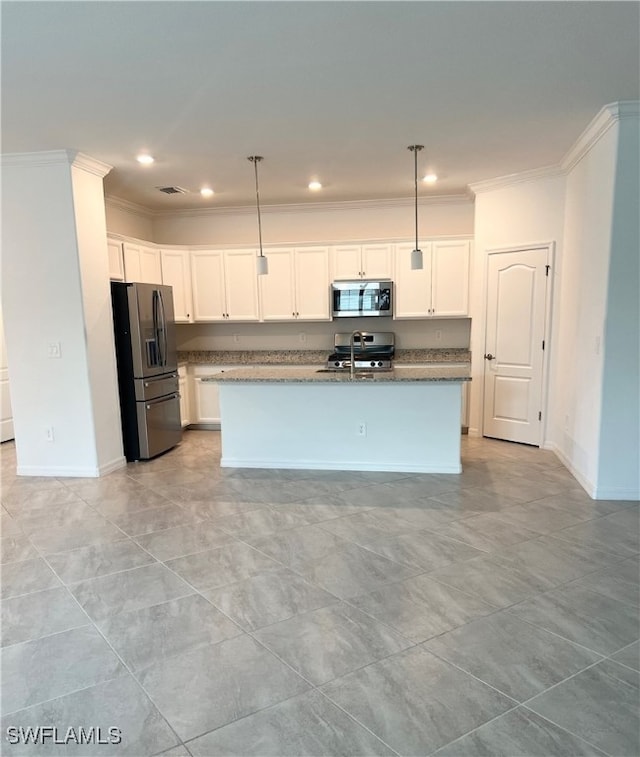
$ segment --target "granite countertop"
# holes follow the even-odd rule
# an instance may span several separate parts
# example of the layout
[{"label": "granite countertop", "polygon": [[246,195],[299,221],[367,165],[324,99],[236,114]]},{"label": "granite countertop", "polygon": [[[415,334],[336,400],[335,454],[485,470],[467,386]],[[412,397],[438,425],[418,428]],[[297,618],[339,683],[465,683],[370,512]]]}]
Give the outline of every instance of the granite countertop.
[{"label": "granite countertop", "polygon": [[[325,350],[298,350],[214,351],[185,351],[177,353],[179,363],[243,366],[241,365],[316,365],[323,366],[326,362],[330,349]],[[397,349],[395,355],[395,363],[400,364],[423,363],[427,362],[442,363],[469,363],[471,358],[469,349],[459,348],[448,349]]]},{"label": "granite countertop", "polygon": [[[202,382],[230,383],[351,383],[349,371],[336,371],[318,372],[318,369],[293,366],[289,368],[254,366],[245,368],[238,368],[223,372],[211,377],[202,377]],[[446,365],[396,367],[391,371],[366,373],[367,378],[355,379],[354,383],[433,382],[470,381],[470,363],[459,363]]]}]

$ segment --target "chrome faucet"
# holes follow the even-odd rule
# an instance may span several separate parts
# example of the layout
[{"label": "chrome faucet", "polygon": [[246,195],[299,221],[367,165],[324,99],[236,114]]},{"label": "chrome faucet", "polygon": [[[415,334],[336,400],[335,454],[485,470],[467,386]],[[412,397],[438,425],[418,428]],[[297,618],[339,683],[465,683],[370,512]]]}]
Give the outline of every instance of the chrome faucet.
[{"label": "chrome faucet", "polygon": [[354,352],[355,340],[356,336],[359,337],[360,341],[361,348],[364,352],[365,348],[365,340],[364,335],[360,330],[356,330],[352,332],[350,339],[350,379],[355,379],[355,359]]}]

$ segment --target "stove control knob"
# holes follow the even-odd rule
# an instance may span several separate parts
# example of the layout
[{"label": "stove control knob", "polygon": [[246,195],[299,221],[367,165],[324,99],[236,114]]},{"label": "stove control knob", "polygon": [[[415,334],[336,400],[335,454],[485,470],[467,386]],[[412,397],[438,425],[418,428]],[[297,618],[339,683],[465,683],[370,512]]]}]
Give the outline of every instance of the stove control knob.
[{"label": "stove control knob", "polygon": [[378,361],[378,367],[382,367],[383,365],[382,361]]},{"label": "stove control knob", "polygon": [[335,361],[334,364],[335,367],[340,367],[341,364],[340,361]]},{"label": "stove control knob", "polygon": [[375,361],[371,361],[370,365],[372,366],[370,367],[375,367],[376,365]]}]

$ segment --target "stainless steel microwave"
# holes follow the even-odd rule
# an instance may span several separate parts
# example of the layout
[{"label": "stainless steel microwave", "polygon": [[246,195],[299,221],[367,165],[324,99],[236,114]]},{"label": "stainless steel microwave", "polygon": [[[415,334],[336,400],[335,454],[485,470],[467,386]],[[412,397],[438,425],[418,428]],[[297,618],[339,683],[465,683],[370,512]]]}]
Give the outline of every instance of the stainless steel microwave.
[{"label": "stainless steel microwave", "polygon": [[353,280],[351,281],[335,281],[332,286],[332,307],[333,317],[378,317],[385,316],[390,318],[393,314],[393,282],[389,280]]}]

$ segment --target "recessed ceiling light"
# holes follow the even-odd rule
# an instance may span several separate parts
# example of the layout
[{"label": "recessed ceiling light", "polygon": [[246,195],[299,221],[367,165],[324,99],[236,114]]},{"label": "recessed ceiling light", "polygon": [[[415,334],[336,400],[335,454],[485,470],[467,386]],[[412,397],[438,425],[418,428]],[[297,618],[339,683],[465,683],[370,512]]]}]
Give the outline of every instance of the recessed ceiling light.
[{"label": "recessed ceiling light", "polygon": [[205,187],[201,188],[200,192],[203,197],[210,197],[214,195],[214,190],[208,187]]},{"label": "recessed ceiling light", "polygon": [[140,163],[144,165],[152,164],[154,161],[154,157],[148,154],[139,154],[136,158],[136,160]]},{"label": "recessed ceiling light", "polygon": [[314,180],[315,181],[312,181],[308,184],[308,188],[313,191],[316,191],[321,189],[322,188],[322,184],[318,181]]},{"label": "recessed ceiling light", "polygon": [[423,181],[426,183],[434,183],[436,182],[438,178],[436,174],[434,173],[429,173],[423,177]]}]

